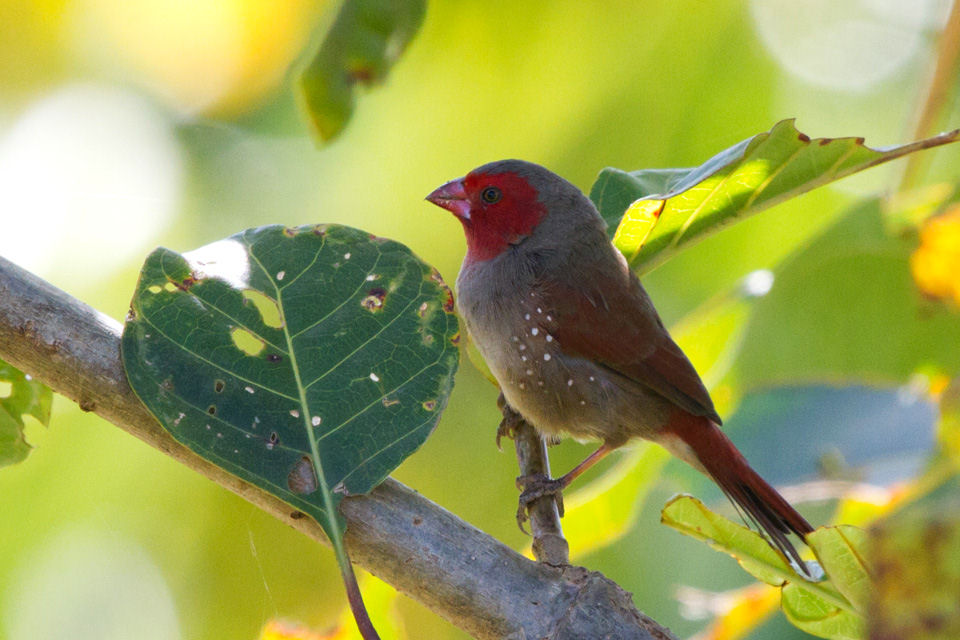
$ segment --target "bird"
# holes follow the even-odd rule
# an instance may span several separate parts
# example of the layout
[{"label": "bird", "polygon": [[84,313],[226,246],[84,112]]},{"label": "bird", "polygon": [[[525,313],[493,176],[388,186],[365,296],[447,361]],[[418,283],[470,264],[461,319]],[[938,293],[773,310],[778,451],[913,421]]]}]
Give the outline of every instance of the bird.
[{"label": "bird", "polygon": [[543,476],[522,478],[521,512],[526,502],[546,494],[557,494],[605,456],[637,437],[652,441],[714,480],[742,515],[771,545],[804,571],[806,566],[788,535],[793,533],[803,540],[814,528],[755,470],[720,428],[722,422],[698,373],[665,327],[643,285],[607,236],[606,224],[591,201],[576,186],[542,166],[522,160],[510,159],[487,163],[435,189],[425,200],[451,212],[463,226],[467,249],[456,283],[456,305],[467,331],[498,383],[507,405],[546,439],[555,441],[564,436],[601,442],[599,448],[566,474],[552,480]]}]

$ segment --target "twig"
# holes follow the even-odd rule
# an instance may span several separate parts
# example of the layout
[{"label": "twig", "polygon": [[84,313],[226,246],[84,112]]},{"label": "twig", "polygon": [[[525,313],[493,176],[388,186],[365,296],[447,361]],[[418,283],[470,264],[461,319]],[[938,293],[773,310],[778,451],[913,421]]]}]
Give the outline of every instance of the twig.
[{"label": "twig", "polygon": [[[483,639],[533,638],[558,639],[611,637],[642,640],[673,638],[669,632],[635,610],[628,594],[600,574],[577,567],[556,568],[529,560],[399,483],[389,479],[368,495],[344,498],[341,509],[348,525],[345,538],[353,560],[475,637]],[[273,496],[227,473],[175,441],[149,414],[130,389],[120,361],[120,324],[0,257],[0,357],[79,404],[82,410],[95,412],[117,426],[237,494],[315,540],[327,543],[320,526]]]},{"label": "twig", "polygon": [[[532,548],[535,557],[541,562],[555,566],[563,566],[569,564],[569,546],[562,533],[557,500],[550,496],[544,496],[532,502],[527,509],[533,539]],[[521,477],[541,474],[550,477],[550,470],[546,442],[525,420],[508,405],[501,393],[498,403],[504,417],[498,432],[498,446],[500,434],[507,433],[513,438]]]}]

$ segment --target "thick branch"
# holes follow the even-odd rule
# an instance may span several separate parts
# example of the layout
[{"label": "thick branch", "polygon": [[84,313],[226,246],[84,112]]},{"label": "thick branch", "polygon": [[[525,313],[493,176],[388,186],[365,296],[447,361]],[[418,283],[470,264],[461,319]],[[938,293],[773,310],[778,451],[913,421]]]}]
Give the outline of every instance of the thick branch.
[{"label": "thick branch", "polygon": [[[389,479],[368,495],[346,498],[341,507],[348,524],[346,539],[353,560],[478,638],[564,638],[605,637],[648,639],[672,638],[669,632],[635,610],[628,594],[600,574],[577,567],[555,568],[528,560],[399,483]],[[0,257],[0,357],[78,403],[82,410],[92,411],[318,541],[328,544],[319,526],[270,494],[225,472],[176,442],[143,407],[128,385],[120,357],[120,324]]]}]

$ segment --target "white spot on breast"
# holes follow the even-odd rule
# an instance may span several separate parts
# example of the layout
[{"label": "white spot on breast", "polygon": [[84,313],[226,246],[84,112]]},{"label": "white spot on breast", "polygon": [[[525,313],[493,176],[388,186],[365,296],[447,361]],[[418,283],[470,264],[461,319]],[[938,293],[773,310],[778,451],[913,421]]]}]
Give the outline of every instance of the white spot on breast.
[{"label": "white spot on breast", "polygon": [[589,381],[593,382],[595,381],[595,377],[593,376],[589,376]]},{"label": "white spot on breast", "polygon": [[580,400],[580,405],[586,405],[586,401],[584,400]]},{"label": "white spot on breast", "polygon": [[551,359],[551,355],[548,353],[547,353],[543,355],[543,357],[544,361],[548,361]]},{"label": "white spot on breast", "polygon": [[538,306],[536,310],[538,314],[542,313],[542,308]]},{"label": "white spot on breast", "polygon": [[520,339],[516,336],[512,336],[511,340],[514,342],[518,342],[519,340]]},{"label": "white spot on breast", "polygon": [[527,320],[530,320],[531,316],[528,312],[524,317],[526,321]]},{"label": "white spot on breast", "polygon": [[568,379],[567,384],[568,387],[572,387],[574,383],[573,379]]},{"label": "white spot on breast", "polygon": [[533,374],[533,370],[531,369],[527,369],[526,371],[526,375],[531,375]]},{"label": "white spot on breast", "polygon": [[546,317],[547,322],[548,321],[552,321],[552,316],[548,314]]},{"label": "white spot on breast", "polygon": [[547,334],[545,338],[547,342],[552,342],[553,340],[553,336],[549,334]]},{"label": "white spot on breast", "polygon": [[537,336],[539,332],[539,329],[535,327],[531,329],[531,333],[533,336]]},{"label": "white spot on breast", "polygon": [[521,355],[521,361],[526,362],[527,360],[528,359],[526,355]]},{"label": "white spot on breast", "polygon": [[381,380],[380,379],[378,375],[372,372],[368,375],[370,379],[375,382],[379,382]]},{"label": "white spot on breast", "polygon": [[525,389],[525,383],[521,382],[520,381],[519,385],[518,385],[521,390]]},{"label": "white spot on breast", "polygon": [[523,351],[527,349],[527,347],[525,344],[521,344],[520,346],[519,344],[519,350],[522,351]]}]

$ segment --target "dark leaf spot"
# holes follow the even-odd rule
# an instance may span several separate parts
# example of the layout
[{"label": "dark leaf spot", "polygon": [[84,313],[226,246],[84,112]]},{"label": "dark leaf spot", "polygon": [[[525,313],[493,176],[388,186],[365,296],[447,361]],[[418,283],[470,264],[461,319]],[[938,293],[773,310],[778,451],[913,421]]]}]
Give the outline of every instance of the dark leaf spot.
[{"label": "dark leaf spot", "polygon": [[436,401],[434,400],[427,400],[422,403],[423,408],[428,411],[432,411],[435,410],[436,406]]},{"label": "dark leaf spot", "polygon": [[297,520],[301,519],[305,517],[304,513],[299,511],[295,511],[290,514],[290,518],[296,520]]},{"label": "dark leaf spot", "polygon": [[183,291],[189,291],[190,288],[199,281],[194,274],[192,274],[183,280],[179,282],[171,281],[177,288]]},{"label": "dark leaf spot", "polygon": [[266,356],[267,361],[272,362],[279,362],[283,359],[282,358],[279,354],[275,354],[271,353]]},{"label": "dark leaf spot", "polygon": [[279,442],[279,435],[274,430],[270,435],[266,444],[266,448],[271,451]]},{"label": "dark leaf spot", "polygon": [[322,237],[326,235],[326,227],[322,225],[317,225],[312,229],[313,234]]},{"label": "dark leaf spot", "polygon": [[289,227],[285,227],[283,231],[283,234],[288,237],[294,237],[298,234],[299,230],[296,228]]},{"label": "dark leaf spot", "polygon": [[422,518],[419,517],[415,517],[412,522],[413,522],[413,525],[418,526],[421,524],[422,524]]},{"label": "dark leaf spot", "polygon": [[126,317],[126,321],[131,322],[136,320],[137,318],[137,314],[135,310],[131,307],[128,311]]},{"label": "dark leaf spot", "polygon": [[809,143],[811,139],[810,138],[809,136],[803,133],[798,133],[798,138],[801,142],[805,143]]},{"label": "dark leaf spot", "polygon": [[293,492],[297,494],[308,494],[317,490],[318,483],[314,468],[309,457],[303,456],[297,462],[287,477],[288,488]]},{"label": "dark leaf spot", "polygon": [[216,415],[217,409],[215,405],[210,405],[207,409],[207,413],[212,416]]},{"label": "dark leaf spot", "polygon": [[371,312],[378,312],[382,309],[386,295],[386,291],[382,288],[377,287],[369,290],[366,297],[361,300],[361,306],[365,309]]},{"label": "dark leaf spot", "polygon": [[450,339],[451,343],[454,345],[459,345],[460,341],[460,332],[455,333]]},{"label": "dark leaf spot", "polygon": [[224,390],[225,386],[225,382],[222,380],[216,379],[214,385],[214,389],[216,393],[220,393]]}]

